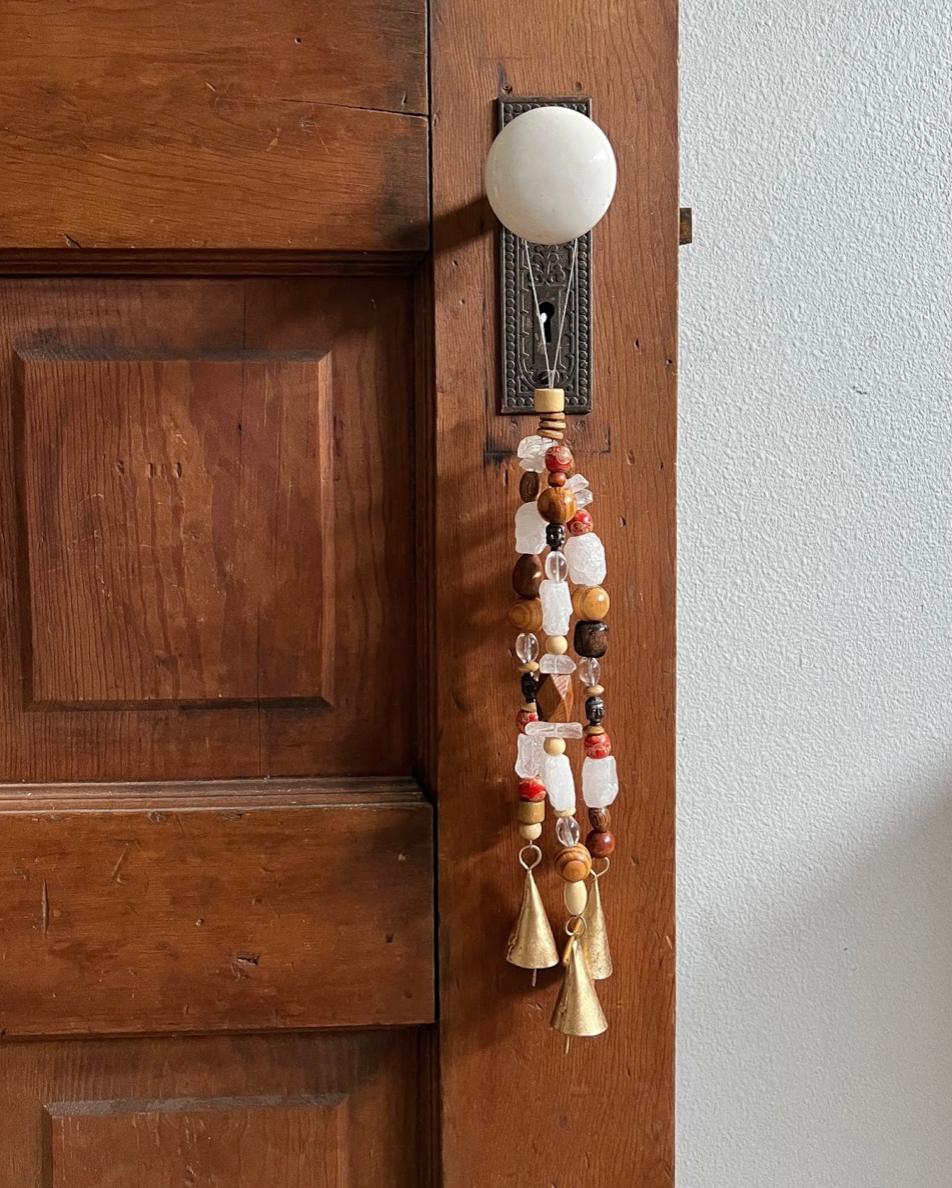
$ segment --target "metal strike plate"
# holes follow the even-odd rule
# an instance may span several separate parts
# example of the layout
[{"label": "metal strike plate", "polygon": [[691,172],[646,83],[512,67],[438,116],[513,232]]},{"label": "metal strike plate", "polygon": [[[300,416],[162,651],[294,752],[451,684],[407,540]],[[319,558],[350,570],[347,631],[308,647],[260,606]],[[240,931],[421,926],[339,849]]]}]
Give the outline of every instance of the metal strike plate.
[{"label": "metal strike plate", "polygon": [[[534,388],[550,386],[534,302],[526,266],[524,241],[503,227],[500,242],[502,377],[501,415],[532,413]],[[556,386],[564,388],[568,415],[592,412],[591,371],[591,232],[578,239],[577,277],[565,309],[565,324],[557,362]],[[573,245],[528,245],[547,337],[551,332],[550,351],[561,319]],[[591,117],[591,98],[574,96],[559,98],[499,98],[499,130],[524,111],[545,106],[564,106]]]}]

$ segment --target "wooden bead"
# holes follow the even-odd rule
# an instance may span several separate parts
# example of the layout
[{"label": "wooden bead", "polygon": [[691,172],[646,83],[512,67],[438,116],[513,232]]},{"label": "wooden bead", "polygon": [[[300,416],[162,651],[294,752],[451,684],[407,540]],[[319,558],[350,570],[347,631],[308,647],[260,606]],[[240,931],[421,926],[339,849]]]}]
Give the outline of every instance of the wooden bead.
[{"label": "wooden bead", "polygon": [[566,744],[564,739],[558,738],[546,738],[544,742],[544,750],[547,755],[554,756],[564,754],[566,749]]},{"label": "wooden bead", "polygon": [[541,719],[550,722],[566,722],[573,721],[574,699],[574,683],[570,674],[547,674],[542,677],[536,697]]},{"label": "wooden bead", "polygon": [[614,852],[616,844],[614,836],[611,832],[594,830],[586,836],[586,847],[594,858],[607,858]]},{"label": "wooden bead", "polygon": [[547,429],[541,429],[538,435],[549,440],[561,441],[565,435],[561,432]]},{"label": "wooden bead", "polygon": [[517,671],[522,674],[529,673],[534,673],[539,671],[540,666],[537,661],[528,661],[518,666]]},{"label": "wooden bead", "polygon": [[588,811],[588,817],[593,830],[600,831],[608,830],[611,824],[611,813],[609,809],[605,808],[590,808]]},{"label": "wooden bead", "polygon": [[546,652],[553,655],[560,655],[565,654],[568,648],[568,639],[564,636],[554,635],[546,637],[545,646]]},{"label": "wooden bead", "polygon": [[543,614],[540,600],[533,598],[521,598],[510,607],[509,619],[514,628],[521,632],[537,632],[541,630],[543,618]]},{"label": "wooden bead", "polygon": [[527,841],[535,841],[542,835],[542,824],[524,824],[519,826],[519,833],[521,837]]},{"label": "wooden bead", "polygon": [[543,565],[540,556],[532,554],[522,554],[516,562],[512,576],[512,583],[516,593],[522,598],[537,598],[544,575]]},{"label": "wooden bead", "polygon": [[538,509],[540,514],[547,522],[564,524],[571,520],[577,510],[577,504],[575,494],[567,487],[548,487],[540,494],[538,502]]},{"label": "wooden bead", "polygon": [[534,471],[525,471],[522,476],[519,486],[519,492],[522,502],[531,502],[537,498],[541,486],[541,482],[539,473]]},{"label": "wooden bead", "polygon": [[576,810],[574,806],[573,807],[555,811],[553,815],[557,818],[566,818],[575,816]]},{"label": "wooden bead", "polygon": [[572,593],[572,603],[575,613],[579,619],[593,621],[601,621],[607,616],[610,606],[610,599],[608,593],[600,586],[577,586]]},{"label": "wooden bead", "polygon": [[584,880],[574,882],[567,882],[563,890],[563,896],[566,909],[570,916],[580,916],[585,909],[588,897],[587,889]]},{"label": "wooden bead", "polygon": [[540,388],[534,390],[534,409],[536,413],[563,413],[565,406],[565,394],[563,389],[547,388]]},{"label": "wooden bead", "polygon": [[538,824],[545,820],[545,801],[535,801],[521,800],[517,806],[517,818],[520,824]]},{"label": "wooden bead", "polygon": [[567,445],[556,445],[548,449],[545,455],[545,467],[550,472],[567,472],[572,469],[574,462],[572,452]]},{"label": "wooden bead", "polygon": [[580,656],[595,658],[600,658],[607,652],[609,628],[607,624],[599,621],[578,621],[576,625],[574,635],[574,645],[576,653]]},{"label": "wooden bead", "polygon": [[587,686],[584,689],[586,696],[601,696],[605,691],[604,687],[600,683],[595,685]]},{"label": "wooden bead", "polygon": [[593,518],[589,512],[583,508],[578,510],[567,526],[568,533],[573,536],[580,536],[594,531],[594,523]]},{"label": "wooden bead", "polygon": [[564,473],[556,471],[549,474],[548,481],[548,485],[551,487],[563,487],[567,481]]},{"label": "wooden bead", "polygon": [[585,846],[574,846],[562,852],[556,860],[556,871],[565,882],[578,882],[587,878],[591,872],[592,864],[591,856]]}]

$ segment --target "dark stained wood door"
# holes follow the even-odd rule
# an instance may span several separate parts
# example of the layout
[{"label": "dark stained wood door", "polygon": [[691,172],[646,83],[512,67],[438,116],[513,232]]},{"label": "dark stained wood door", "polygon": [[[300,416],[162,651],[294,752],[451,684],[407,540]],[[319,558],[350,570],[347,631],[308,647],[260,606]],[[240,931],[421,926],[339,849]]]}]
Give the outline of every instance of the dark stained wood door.
[{"label": "dark stained wood door", "polygon": [[[461,1188],[671,1184],[674,312],[677,229],[674,0],[545,4],[478,0],[293,0],[11,0],[0,7],[0,1111],[0,1188]],[[501,958],[519,883],[511,832],[512,673],[506,624],[513,455],[523,424],[496,416],[495,229],[480,190],[498,94],[589,94],[618,152],[623,184],[596,243],[595,413],[572,431],[611,518],[602,531],[613,554],[614,734],[628,765],[611,894],[617,975],[602,987],[613,1030],[567,1056],[547,1024],[555,982],[545,974],[536,992]]]}]

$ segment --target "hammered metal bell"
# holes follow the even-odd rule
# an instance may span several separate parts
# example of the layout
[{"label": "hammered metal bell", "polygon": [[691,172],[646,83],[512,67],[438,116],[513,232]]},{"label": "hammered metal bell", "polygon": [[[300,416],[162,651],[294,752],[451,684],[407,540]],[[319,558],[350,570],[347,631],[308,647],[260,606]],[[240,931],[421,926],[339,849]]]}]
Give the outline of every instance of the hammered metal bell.
[{"label": "hammered metal bell", "polygon": [[564,980],[552,1015],[551,1026],[568,1037],[589,1037],[601,1034],[607,1030],[608,1024],[587,966],[578,933],[570,936],[563,959],[566,970]]},{"label": "hammered metal bell", "polygon": [[527,869],[522,904],[508,942],[507,961],[521,968],[533,970],[549,968],[558,964],[559,958],[553,933],[531,870]]},{"label": "hammered metal bell", "polygon": [[585,957],[592,980],[603,980],[608,978],[614,973],[606,924],[600,896],[600,876],[594,874],[587,902],[581,917],[585,923],[585,928],[579,943]]}]

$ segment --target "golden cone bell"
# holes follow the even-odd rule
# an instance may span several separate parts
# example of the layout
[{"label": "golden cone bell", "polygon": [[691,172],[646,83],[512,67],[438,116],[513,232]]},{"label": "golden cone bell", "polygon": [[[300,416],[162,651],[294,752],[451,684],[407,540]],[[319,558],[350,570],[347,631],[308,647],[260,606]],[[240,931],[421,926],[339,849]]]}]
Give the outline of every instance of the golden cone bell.
[{"label": "golden cone bell", "polygon": [[608,1025],[586,963],[582,947],[577,936],[573,935],[569,940],[563,961],[566,966],[566,972],[551,1020],[551,1026],[567,1036],[596,1036],[607,1030]]},{"label": "golden cone bell", "polygon": [[579,942],[584,955],[592,980],[601,980],[609,978],[613,972],[613,968],[607,929],[600,898],[599,877],[595,876],[592,881],[592,885],[582,917],[585,923],[585,928]]},{"label": "golden cone bell", "polygon": [[520,910],[508,942],[507,961],[522,968],[534,970],[548,968],[558,964],[559,958],[552,930],[531,870],[527,870],[524,893]]}]

